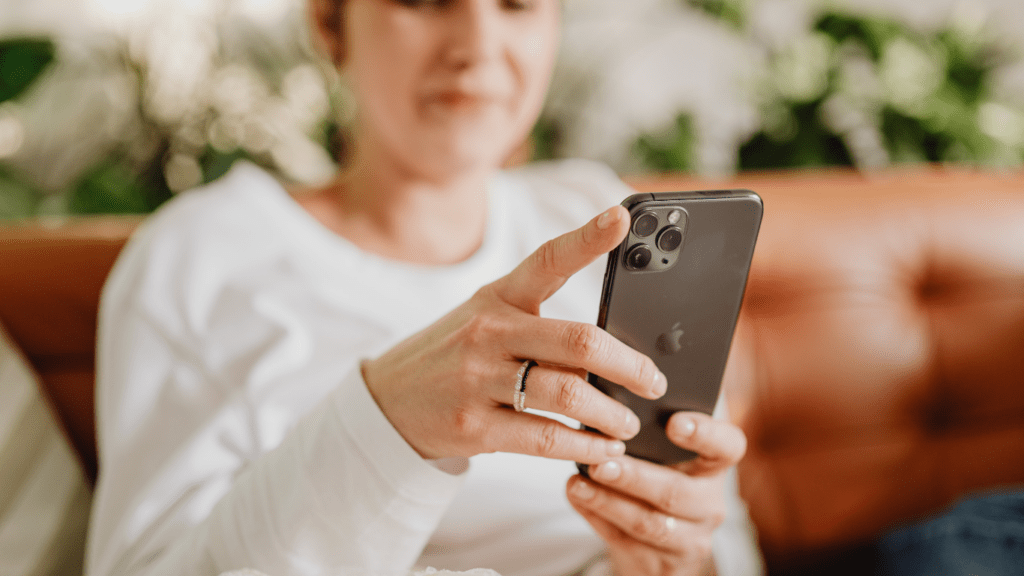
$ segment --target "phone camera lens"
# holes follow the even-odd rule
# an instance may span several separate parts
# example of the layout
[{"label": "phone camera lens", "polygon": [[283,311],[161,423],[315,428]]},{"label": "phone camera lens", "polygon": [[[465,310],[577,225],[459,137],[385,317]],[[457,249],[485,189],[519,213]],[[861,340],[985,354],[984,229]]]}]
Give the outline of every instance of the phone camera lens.
[{"label": "phone camera lens", "polygon": [[633,269],[643,269],[649,264],[652,258],[652,253],[649,247],[644,244],[638,244],[630,249],[627,253],[626,258],[626,262],[629,267]]},{"label": "phone camera lens", "polygon": [[682,241],[682,232],[680,228],[676,226],[668,226],[659,233],[657,240],[657,247],[664,252],[671,252],[677,249],[680,245]]},{"label": "phone camera lens", "polygon": [[638,237],[643,238],[652,234],[656,229],[658,225],[658,219],[656,215],[649,212],[645,212],[637,217],[634,221],[633,226],[633,233]]}]

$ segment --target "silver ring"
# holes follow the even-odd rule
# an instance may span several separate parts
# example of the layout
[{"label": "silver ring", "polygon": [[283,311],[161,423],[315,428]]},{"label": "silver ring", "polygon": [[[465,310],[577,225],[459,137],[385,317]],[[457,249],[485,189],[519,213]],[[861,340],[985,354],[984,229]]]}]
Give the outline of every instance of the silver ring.
[{"label": "silver ring", "polygon": [[670,540],[678,522],[676,518],[669,515],[665,515],[664,520],[664,525],[665,531],[659,541],[660,544],[665,544]]},{"label": "silver ring", "polygon": [[517,373],[513,397],[513,406],[516,412],[521,412],[525,410],[526,386],[526,381],[529,372],[532,367],[538,364],[532,360],[526,360],[521,365]]}]

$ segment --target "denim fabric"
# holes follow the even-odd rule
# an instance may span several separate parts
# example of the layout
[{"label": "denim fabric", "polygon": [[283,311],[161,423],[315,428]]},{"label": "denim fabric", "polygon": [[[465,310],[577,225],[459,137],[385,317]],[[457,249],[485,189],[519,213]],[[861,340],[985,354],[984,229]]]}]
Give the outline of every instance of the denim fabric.
[{"label": "denim fabric", "polygon": [[980,496],[960,501],[942,515],[917,524],[898,529],[882,537],[878,543],[880,574],[906,576],[995,576],[1024,575],[1024,491]]}]

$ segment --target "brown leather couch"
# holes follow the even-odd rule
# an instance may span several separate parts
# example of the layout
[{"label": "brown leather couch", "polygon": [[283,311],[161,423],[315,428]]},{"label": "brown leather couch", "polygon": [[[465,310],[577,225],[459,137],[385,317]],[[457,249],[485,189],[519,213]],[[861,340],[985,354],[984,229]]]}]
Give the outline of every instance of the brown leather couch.
[{"label": "brown leather couch", "polygon": [[[927,166],[867,177],[848,172],[749,175],[723,184],[669,176],[632,179],[640,191],[743,186],[759,191],[765,200],[765,217],[726,381],[734,417],[749,434],[749,451],[740,468],[741,491],[747,499],[771,573],[867,573],[871,566],[871,540],[886,529],[937,511],[963,494],[1024,485],[1024,174],[995,175]],[[48,394],[91,476],[96,473],[93,421],[93,355],[97,300],[103,280],[137,219],[102,218],[0,226],[0,319],[41,374]]]}]

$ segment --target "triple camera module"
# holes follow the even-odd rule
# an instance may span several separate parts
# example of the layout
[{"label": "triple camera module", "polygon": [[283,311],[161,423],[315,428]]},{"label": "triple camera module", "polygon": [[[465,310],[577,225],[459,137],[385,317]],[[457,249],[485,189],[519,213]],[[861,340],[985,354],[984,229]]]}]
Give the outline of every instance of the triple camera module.
[{"label": "triple camera module", "polygon": [[672,267],[678,259],[684,236],[687,217],[686,212],[678,207],[669,207],[649,209],[634,215],[627,243],[629,247],[625,252],[624,261],[627,268],[636,271],[662,271]]}]

